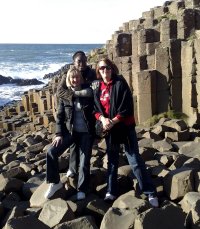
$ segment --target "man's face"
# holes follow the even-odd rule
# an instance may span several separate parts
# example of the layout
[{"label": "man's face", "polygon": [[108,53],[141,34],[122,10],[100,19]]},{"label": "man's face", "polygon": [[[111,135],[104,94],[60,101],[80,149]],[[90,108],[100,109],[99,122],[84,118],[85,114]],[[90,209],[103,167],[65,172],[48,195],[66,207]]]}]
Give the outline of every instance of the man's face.
[{"label": "man's face", "polygon": [[86,69],[87,65],[87,61],[86,57],[82,55],[78,55],[74,60],[74,66],[80,71],[84,71]]}]

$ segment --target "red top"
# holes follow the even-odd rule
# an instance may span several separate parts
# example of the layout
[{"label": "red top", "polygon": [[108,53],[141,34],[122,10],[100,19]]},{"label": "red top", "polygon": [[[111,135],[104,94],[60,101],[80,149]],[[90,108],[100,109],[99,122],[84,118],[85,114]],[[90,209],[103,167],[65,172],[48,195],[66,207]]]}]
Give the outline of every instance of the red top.
[{"label": "red top", "polygon": [[[110,93],[112,86],[112,80],[107,83],[109,84],[105,84],[104,81],[101,81],[100,84],[100,102],[102,106],[103,113],[105,117],[109,117],[110,105]],[[125,125],[130,125],[135,123],[134,117],[133,116],[123,117],[125,118],[121,117],[122,116],[118,114],[117,113],[116,118],[120,120],[120,121],[125,123]],[[100,118],[101,114],[102,113],[97,113],[96,112],[95,117],[97,120]]]}]

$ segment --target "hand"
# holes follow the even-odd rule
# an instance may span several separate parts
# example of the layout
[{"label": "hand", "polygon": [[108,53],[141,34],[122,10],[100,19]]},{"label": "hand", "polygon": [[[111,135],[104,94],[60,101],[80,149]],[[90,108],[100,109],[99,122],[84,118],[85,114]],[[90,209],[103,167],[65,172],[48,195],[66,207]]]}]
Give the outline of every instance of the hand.
[{"label": "hand", "polygon": [[56,136],[51,144],[52,145],[56,147],[60,144],[62,144],[63,140],[63,137],[61,136]]},{"label": "hand", "polygon": [[92,82],[91,85],[92,89],[94,90],[99,87],[100,82],[98,81],[100,80],[96,80]]},{"label": "hand", "polygon": [[114,125],[113,121],[111,119],[103,117],[102,115],[101,117],[101,121],[103,125],[103,129],[106,131],[110,130]]}]

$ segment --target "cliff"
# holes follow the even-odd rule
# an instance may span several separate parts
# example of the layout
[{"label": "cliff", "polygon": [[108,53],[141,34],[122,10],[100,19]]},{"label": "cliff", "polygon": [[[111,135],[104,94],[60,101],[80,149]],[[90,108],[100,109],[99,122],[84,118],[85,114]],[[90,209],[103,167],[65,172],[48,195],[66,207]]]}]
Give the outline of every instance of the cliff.
[{"label": "cliff", "polygon": [[[183,1],[166,1],[163,6],[153,8],[146,12],[143,12],[142,17],[137,20],[131,20],[125,23],[112,35],[112,39],[107,41],[105,47],[100,50],[92,50],[88,58],[93,67],[100,58],[105,55],[114,61],[132,89],[134,97],[135,111],[135,116],[138,123],[143,123],[154,115],[162,113],[171,110],[184,113],[188,117],[187,121],[190,127],[200,125],[199,115],[200,97],[198,92],[200,83],[199,77],[200,67],[199,63],[200,59],[200,34],[200,1],[194,0],[187,0]],[[40,90],[31,90],[22,97],[22,101],[12,108],[6,107],[1,113],[2,120],[3,124],[0,123],[0,130],[6,131],[12,128],[6,126],[10,119],[3,120],[5,116],[11,117],[22,112],[28,115],[34,126],[41,125],[49,126],[49,121],[52,121],[55,114],[56,101],[55,94],[58,82],[65,73],[68,66],[67,66],[54,74],[48,75],[52,79],[47,86]]]},{"label": "cliff", "polygon": [[190,126],[199,125],[200,97],[198,92],[200,83],[199,76],[200,64],[200,53],[199,49],[200,41],[200,1],[188,0],[183,1],[167,1],[163,6],[153,8],[146,12],[143,12],[142,17],[137,20],[131,20],[125,23],[112,35],[112,39],[107,41],[106,46],[108,57],[114,61],[120,70],[121,74],[125,77],[133,91],[135,106],[135,115],[139,123],[142,123],[154,115],[171,110],[177,112],[181,112],[188,116],[188,123]]}]

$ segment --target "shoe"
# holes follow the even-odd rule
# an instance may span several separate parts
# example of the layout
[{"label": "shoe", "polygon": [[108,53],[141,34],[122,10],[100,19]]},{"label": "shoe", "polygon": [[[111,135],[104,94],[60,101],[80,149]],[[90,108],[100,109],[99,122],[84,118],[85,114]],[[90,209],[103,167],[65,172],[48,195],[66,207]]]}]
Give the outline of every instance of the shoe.
[{"label": "shoe", "polygon": [[74,177],[74,173],[70,170],[68,170],[66,174],[66,177]]},{"label": "shoe", "polygon": [[151,196],[151,194],[148,198],[149,202],[151,206],[156,208],[160,206],[159,205],[158,198],[155,196]]},{"label": "shoe", "polygon": [[62,188],[63,185],[60,181],[58,184],[52,183],[50,183],[48,188],[45,194],[44,195],[45,198],[48,199],[53,196],[55,192]]},{"label": "shoe", "polygon": [[105,201],[111,202],[115,200],[116,198],[117,197],[109,193],[106,193],[104,200]]},{"label": "shoe", "polygon": [[86,198],[86,196],[84,192],[79,191],[77,194],[77,200],[82,200]]},{"label": "shoe", "polygon": [[64,189],[68,191],[69,190],[69,186],[67,182],[64,186],[66,188]]}]

